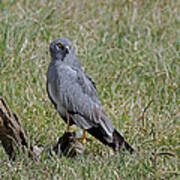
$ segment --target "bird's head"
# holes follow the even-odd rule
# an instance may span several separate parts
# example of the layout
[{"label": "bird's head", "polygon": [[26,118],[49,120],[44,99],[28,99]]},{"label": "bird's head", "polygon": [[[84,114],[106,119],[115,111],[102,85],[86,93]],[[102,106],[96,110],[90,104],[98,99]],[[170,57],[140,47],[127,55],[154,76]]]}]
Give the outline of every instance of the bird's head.
[{"label": "bird's head", "polygon": [[62,38],[57,39],[53,41],[50,45],[49,49],[50,51],[52,61],[53,60],[59,60],[63,61],[66,56],[72,52],[73,48],[70,46],[72,46],[72,42],[69,39],[65,38],[62,37]]}]

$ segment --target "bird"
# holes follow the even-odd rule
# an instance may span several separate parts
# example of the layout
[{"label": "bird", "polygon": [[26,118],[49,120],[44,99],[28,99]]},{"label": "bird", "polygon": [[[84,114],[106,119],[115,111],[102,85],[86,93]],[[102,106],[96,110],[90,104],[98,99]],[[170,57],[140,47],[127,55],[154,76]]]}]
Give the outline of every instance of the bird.
[{"label": "bird", "polygon": [[79,62],[75,52],[75,48],[73,46],[71,41],[68,38],[62,37],[51,42],[49,47],[50,55],[50,61],[47,72],[47,81],[46,85],[48,96],[60,116],[67,124],[66,130],[68,133],[70,126],[75,124],[83,130],[83,134],[82,139],[85,140],[86,138],[86,132],[93,136],[97,139],[102,143],[110,147],[115,151],[121,151],[122,146],[131,153],[135,151],[128,143],[124,138],[115,128],[112,123],[111,119],[106,115],[104,111],[96,90],[96,86],[92,78],[87,75],[83,70]]}]

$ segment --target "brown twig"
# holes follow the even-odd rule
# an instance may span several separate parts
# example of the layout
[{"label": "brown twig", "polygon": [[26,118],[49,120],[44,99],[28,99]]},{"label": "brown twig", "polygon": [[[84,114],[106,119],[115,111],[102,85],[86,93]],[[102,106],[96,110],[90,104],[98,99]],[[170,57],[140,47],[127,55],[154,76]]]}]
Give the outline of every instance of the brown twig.
[{"label": "brown twig", "polygon": [[142,125],[144,128],[145,123],[145,119],[144,121],[145,117],[145,114],[148,109],[154,100],[154,98],[152,98],[144,109],[142,113],[142,116],[139,117],[138,120],[142,120]]},{"label": "brown twig", "polygon": [[175,154],[174,154],[171,152],[160,152],[156,154],[156,156],[167,155],[167,156],[176,157]]}]

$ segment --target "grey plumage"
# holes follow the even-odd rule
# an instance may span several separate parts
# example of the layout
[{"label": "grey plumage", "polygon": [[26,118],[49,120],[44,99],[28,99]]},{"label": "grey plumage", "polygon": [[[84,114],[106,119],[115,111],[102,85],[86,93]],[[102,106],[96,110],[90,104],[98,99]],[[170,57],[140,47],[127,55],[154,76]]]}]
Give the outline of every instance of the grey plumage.
[{"label": "grey plumage", "polygon": [[[61,117],[67,122],[67,116],[69,116],[71,123],[74,124],[87,131],[96,137],[97,135],[94,135],[94,129],[100,131],[100,138],[97,137],[101,142],[110,146],[114,143],[114,136],[115,130],[112,124],[112,121],[107,117],[103,111],[102,106],[97,94],[95,85],[89,76],[86,75],[83,71],[80,64],[77,59],[74,49],[71,45],[72,45],[71,41],[65,38],[61,38],[54,41],[50,44],[50,48],[51,60],[47,73],[47,88],[48,94],[51,100]],[[112,145],[113,150],[117,148],[117,145]],[[103,136],[103,140],[101,140],[101,136]]]}]

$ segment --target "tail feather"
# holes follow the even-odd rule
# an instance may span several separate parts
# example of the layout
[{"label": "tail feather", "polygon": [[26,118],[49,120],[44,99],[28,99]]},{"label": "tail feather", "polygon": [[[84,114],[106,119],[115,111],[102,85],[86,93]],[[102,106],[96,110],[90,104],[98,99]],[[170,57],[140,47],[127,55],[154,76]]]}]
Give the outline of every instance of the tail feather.
[{"label": "tail feather", "polygon": [[127,141],[124,140],[126,139],[122,138],[124,137],[120,135],[120,133],[115,130],[114,129],[113,136],[113,141],[112,145],[114,150],[117,151],[115,150],[120,150],[123,144],[124,144],[124,146],[126,149],[127,150],[132,154],[135,150],[129,145]]},{"label": "tail feather", "polygon": [[131,153],[131,154],[136,151],[128,144],[123,137],[124,136],[121,136],[119,132],[116,130],[113,131],[113,140],[112,142],[108,142],[107,137],[107,136],[102,128],[103,127],[94,127],[92,128],[87,130],[89,133],[105,145],[107,145],[113,149],[115,151],[120,151],[122,146],[124,145],[125,149]]}]

